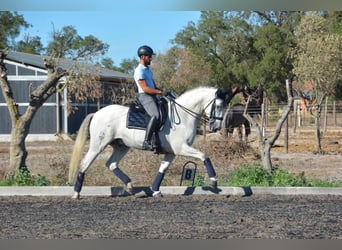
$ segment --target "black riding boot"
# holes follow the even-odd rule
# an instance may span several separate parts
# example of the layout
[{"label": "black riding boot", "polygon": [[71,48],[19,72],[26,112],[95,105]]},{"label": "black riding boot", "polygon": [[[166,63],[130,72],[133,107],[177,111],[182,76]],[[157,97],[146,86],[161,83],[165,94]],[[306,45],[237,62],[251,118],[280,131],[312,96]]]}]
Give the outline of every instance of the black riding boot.
[{"label": "black riding boot", "polygon": [[157,122],[158,122],[156,118],[152,116],[147,126],[146,131],[145,137],[142,148],[144,150],[149,150],[153,151],[154,150],[154,146],[152,140],[152,136],[156,129]]}]

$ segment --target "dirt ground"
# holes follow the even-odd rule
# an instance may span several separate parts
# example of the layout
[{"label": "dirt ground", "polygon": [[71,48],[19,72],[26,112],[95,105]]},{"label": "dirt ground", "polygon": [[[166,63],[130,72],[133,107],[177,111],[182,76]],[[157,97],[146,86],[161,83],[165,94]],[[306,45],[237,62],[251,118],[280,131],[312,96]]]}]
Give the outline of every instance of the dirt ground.
[{"label": "dirt ground", "polygon": [[257,195],[244,197],[217,195],[180,196],[170,195],[159,199],[154,198],[118,197],[85,197],[79,200],[72,200],[68,197],[0,197],[0,239],[7,239],[342,239],[342,219],[341,212],[342,196],[269,196]]},{"label": "dirt ground", "polygon": [[[0,197],[0,239],[7,239],[342,239],[342,200],[341,196],[309,196],[285,196],[257,195],[247,196],[199,195],[182,196],[166,195],[161,200],[152,197],[140,198],[135,196],[119,197],[84,197],[79,200],[73,200],[69,197],[52,197],[20,196]],[[342,130],[324,133],[322,144],[325,154],[321,155],[314,154],[315,144],[313,134],[308,131],[290,135],[288,153],[285,152],[283,137],[280,137],[272,151],[273,164],[296,173],[304,172],[306,176],[314,175],[322,179],[335,179],[342,180],[341,161]],[[44,175],[55,185],[65,185],[68,171],[68,164],[72,151],[73,141],[59,140],[55,142],[27,142],[28,157],[27,162],[31,173]],[[229,142],[222,140],[218,134],[208,134],[205,141],[200,135],[195,142],[195,146],[206,152],[212,159],[219,177],[229,176],[231,170],[245,163],[259,162],[256,138],[252,133],[248,147],[240,145],[234,138]],[[152,153],[132,150],[122,163],[121,168],[131,176],[135,185],[150,186],[158,169],[161,157]],[[103,164],[111,152],[108,148],[93,164],[86,176],[85,185],[122,185],[117,179]],[[178,157],[170,169],[162,185],[178,185],[184,163],[191,159]],[[0,169],[9,162],[8,143],[0,142]],[[198,162],[199,173],[205,173],[204,167]]]},{"label": "dirt ground", "polygon": [[[273,165],[279,168],[286,169],[294,173],[325,180],[342,180],[342,128],[340,129],[331,129],[322,135],[322,144],[323,154],[316,154],[316,142],[313,130],[305,130],[289,133],[288,152],[285,147],[284,135],[281,134],[271,152]],[[204,137],[199,135],[195,141],[194,146],[209,155],[214,165],[219,178],[223,179],[228,178],[231,171],[243,164],[260,163],[256,134],[252,131],[248,146],[240,144],[235,133],[228,141],[223,139],[219,133],[209,134]],[[60,139],[55,141],[26,142],[28,154],[27,164],[31,173],[44,176],[54,185],[63,185],[67,183],[68,167],[74,141]],[[162,156],[149,152],[132,149],[122,161],[120,166],[132,179],[134,185],[150,186],[157,172]],[[86,174],[85,185],[123,185],[105,166],[105,162],[110,155],[111,149],[107,148],[95,161]],[[163,185],[179,185],[183,166],[189,159],[197,164],[197,173],[204,176],[206,172],[203,163],[197,160],[184,157],[177,157],[168,170]],[[2,178],[1,170],[9,164],[9,142],[0,142],[0,178]]]}]

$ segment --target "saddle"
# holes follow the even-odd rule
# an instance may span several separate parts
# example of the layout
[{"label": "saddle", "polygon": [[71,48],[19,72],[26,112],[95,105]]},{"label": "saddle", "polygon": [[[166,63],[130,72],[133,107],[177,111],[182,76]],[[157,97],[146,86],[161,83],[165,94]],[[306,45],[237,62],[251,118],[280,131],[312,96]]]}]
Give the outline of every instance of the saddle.
[{"label": "saddle", "polygon": [[[144,108],[137,98],[135,102],[135,103],[130,104],[129,109],[127,114],[126,127],[129,129],[137,129],[146,130],[147,125],[150,119],[150,117],[146,112]],[[158,130],[161,130],[165,123],[168,111],[168,99],[163,96],[158,99],[157,105],[158,103],[159,113],[161,118],[158,125]]]}]

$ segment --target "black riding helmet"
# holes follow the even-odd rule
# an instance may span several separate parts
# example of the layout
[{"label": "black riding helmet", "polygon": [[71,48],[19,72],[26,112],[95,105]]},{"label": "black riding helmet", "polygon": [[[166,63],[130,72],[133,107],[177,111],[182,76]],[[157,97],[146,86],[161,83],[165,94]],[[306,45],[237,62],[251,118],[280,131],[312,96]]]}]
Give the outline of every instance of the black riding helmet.
[{"label": "black riding helmet", "polygon": [[140,58],[143,55],[150,56],[155,55],[155,54],[152,49],[152,48],[146,45],[142,45],[144,46],[139,47],[137,53]]}]

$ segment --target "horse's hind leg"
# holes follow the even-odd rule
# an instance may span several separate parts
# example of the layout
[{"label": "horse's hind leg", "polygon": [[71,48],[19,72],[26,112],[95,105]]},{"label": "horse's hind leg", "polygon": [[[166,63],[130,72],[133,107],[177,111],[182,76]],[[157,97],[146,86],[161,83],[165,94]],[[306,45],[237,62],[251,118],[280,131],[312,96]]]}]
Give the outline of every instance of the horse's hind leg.
[{"label": "horse's hind leg", "polygon": [[246,146],[248,143],[248,137],[251,132],[250,122],[249,124],[248,120],[245,125],[245,136]]},{"label": "horse's hind leg", "polygon": [[106,165],[109,169],[113,171],[113,172],[125,185],[125,189],[127,193],[132,194],[133,192],[133,187],[131,183],[131,179],[119,168],[119,163],[121,159],[125,156],[129,149],[128,147],[124,146],[122,146],[112,145],[113,149],[113,152],[111,156],[106,163]]},{"label": "horse's hind leg", "polygon": [[243,139],[242,125],[239,125],[238,128],[238,134],[239,142],[242,143]]},{"label": "horse's hind leg", "polygon": [[74,194],[72,197],[72,198],[79,199],[80,197],[80,193],[83,185],[84,177],[85,173],[91,164],[99,154],[102,151],[98,150],[93,150],[92,147],[91,147],[85,156],[82,161],[80,170],[77,176],[76,182],[74,188],[75,193]]}]

